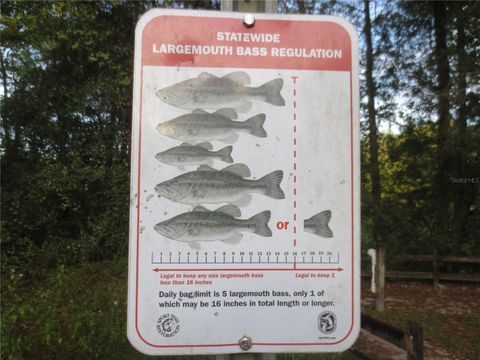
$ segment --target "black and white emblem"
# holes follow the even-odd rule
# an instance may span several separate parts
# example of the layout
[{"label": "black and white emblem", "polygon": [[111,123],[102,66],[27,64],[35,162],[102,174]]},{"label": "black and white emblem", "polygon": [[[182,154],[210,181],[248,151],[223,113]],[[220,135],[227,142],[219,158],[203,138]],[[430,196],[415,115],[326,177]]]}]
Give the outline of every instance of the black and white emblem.
[{"label": "black and white emblem", "polygon": [[330,334],[335,331],[337,325],[337,321],[336,316],[333,312],[329,311],[324,311],[319,315],[318,320],[318,326],[320,331],[324,334]]},{"label": "black and white emblem", "polygon": [[174,315],[172,314],[163,314],[157,321],[156,329],[162,336],[166,337],[170,337],[174,336],[179,332],[180,328],[180,322],[178,318]]}]

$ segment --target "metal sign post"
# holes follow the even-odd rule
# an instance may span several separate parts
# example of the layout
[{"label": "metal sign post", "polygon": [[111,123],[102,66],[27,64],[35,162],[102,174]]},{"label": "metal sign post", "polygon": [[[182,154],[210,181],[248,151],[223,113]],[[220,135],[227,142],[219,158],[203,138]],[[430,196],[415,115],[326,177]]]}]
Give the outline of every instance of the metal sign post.
[{"label": "metal sign post", "polygon": [[254,1],[248,0],[221,0],[221,11],[231,12],[256,13],[277,13],[277,8],[278,0],[258,0]]},{"label": "metal sign post", "polygon": [[333,352],[346,350],[355,340],[360,328],[359,258],[360,183],[358,102],[358,43],[353,27],[342,19],[323,16],[305,16],[164,10],[149,11],[139,20],[136,33],[132,144],[128,322],[128,338],[139,351],[154,355],[302,352]]}]

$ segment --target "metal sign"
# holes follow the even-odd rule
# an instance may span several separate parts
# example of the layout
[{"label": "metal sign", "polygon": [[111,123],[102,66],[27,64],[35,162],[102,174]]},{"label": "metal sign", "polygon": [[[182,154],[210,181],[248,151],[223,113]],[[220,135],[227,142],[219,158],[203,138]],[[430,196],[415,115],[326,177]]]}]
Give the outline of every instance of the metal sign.
[{"label": "metal sign", "polygon": [[360,202],[358,52],[357,37],[352,26],[340,18],[325,16],[287,16],[258,14],[248,17],[238,13],[154,10],[140,18],[136,32],[132,138],[128,337],[137,349],[146,354],[191,354],[251,352],[330,352],[346,350],[355,340],[360,328],[359,287]]}]

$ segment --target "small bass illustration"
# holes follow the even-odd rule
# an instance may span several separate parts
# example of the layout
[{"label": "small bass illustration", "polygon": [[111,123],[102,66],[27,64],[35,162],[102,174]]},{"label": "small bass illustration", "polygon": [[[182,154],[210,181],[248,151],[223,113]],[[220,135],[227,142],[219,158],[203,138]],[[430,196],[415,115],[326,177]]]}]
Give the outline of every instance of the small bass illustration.
[{"label": "small bass illustration", "polygon": [[220,109],[226,107],[236,108],[240,112],[248,112],[252,105],[251,100],[256,100],[263,101],[276,106],[284,106],[285,102],[280,93],[283,86],[283,79],[279,78],[270,81],[259,87],[247,87],[251,82],[249,75],[242,71],[237,71],[220,77],[204,72],[201,73],[198,77],[186,80],[165,88],[156,91],[156,95],[164,102],[179,108],[192,110],[197,108],[210,109]]},{"label": "small bass illustration", "polygon": [[331,218],[331,210],[325,210],[308,219],[304,220],[304,230],[308,232],[313,233],[322,237],[327,238],[332,238],[333,236],[332,230],[329,228],[328,224]]},{"label": "small bass illustration", "polygon": [[213,147],[210,143],[206,142],[204,143],[200,143],[196,145],[191,145],[187,143],[183,143],[179,146],[171,148],[155,155],[156,159],[163,163],[176,166],[182,170],[184,165],[189,165],[212,164],[214,159],[218,159],[230,163],[234,162],[231,156],[232,146],[228,146],[216,151],[212,151]]},{"label": "small bass illustration", "polygon": [[231,244],[236,244],[240,242],[243,236],[241,232],[250,232],[265,237],[271,237],[272,233],[268,225],[271,215],[270,211],[263,211],[252,217],[244,220],[235,218],[241,216],[241,212],[239,208],[230,204],[213,211],[209,210],[202,206],[195,207],[193,211],[181,214],[155,225],[155,230],[162,235],[170,239],[178,241],[186,242],[193,248],[200,248],[197,242],[208,241],[221,241]]},{"label": "small bass illustration", "polygon": [[284,173],[280,170],[275,171],[257,180],[249,180],[244,178],[251,176],[249,168],[243,164],[233,164],[221,170],[217,170],[207,165],[202,165],[195,171],[185,173],[155,186],[156,192],[172,201],[187,204],[196,204],[235,203],[241,206],[248,204],[250,200],[250,193],[260,193],[275,199],[283,199],[285,196],[280,186]]},{"label": "small bass illustration", "polygon": [[239,117],[233,109],[224,108],[213,113],[209,113],[201,109],[197,109],[190,114],[182,115],[173,119],[157,125],[156,129],[161,133],[171,138],[186,141],[203,141],[218,140],[231,143],[235,142],[238,138],[238,133],[247,133],[259,137],[266,137],[267,135],[263,127],[265,120],[265,114],[258,114],[243,122],[231,120]]}]

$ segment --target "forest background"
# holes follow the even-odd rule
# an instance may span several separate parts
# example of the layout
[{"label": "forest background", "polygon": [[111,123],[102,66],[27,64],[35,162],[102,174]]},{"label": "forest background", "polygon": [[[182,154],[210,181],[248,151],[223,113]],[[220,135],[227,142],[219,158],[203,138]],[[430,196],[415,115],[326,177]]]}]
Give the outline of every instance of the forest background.
[{"label": "forest background", "polygon": [[[151,8],[160,7],[219,10],[219,1],[160,1],[153,1],[37,2],[1,1],[1,148],[1,355],[3,359],[143,358],[127,343],[125,327],[126,317],[130,139],[134,28],[139,17]],[[345,17],[356,26],[360,39],[361,58],[362,200],[362,248],[367,249],[379,242],[386,245],[387,257],[399,254],[449,254],[471,256],[480,254],[480,122],[480,36],[480,2],[435,2],[278,0],[279,13],[325,14]]]}]

